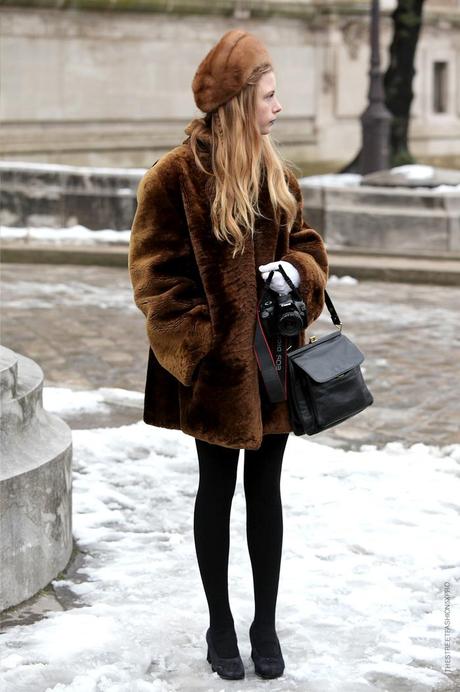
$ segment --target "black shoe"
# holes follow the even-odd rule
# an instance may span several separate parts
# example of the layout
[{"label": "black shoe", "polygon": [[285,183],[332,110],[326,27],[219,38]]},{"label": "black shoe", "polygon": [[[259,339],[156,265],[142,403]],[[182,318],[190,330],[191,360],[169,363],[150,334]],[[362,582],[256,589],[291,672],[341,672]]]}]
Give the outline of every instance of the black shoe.
[{"label": "black shoe", "polygon": [[262,678],[276,678],[282,675],[285,667],[285,663],[283,658],[279,641],[275,632],[265,637],[260,632],[259,634],[252,624],[249,631],[250,639],[252,647],[251,656],[255,666],[255,673]]},{"label": "black shoe", "polygon": [[233,657],[222,657],[217,654],[212,641],[211,628],[208,628],[206,635],[206,640],[208,645],[207,660],[211,664],[213,672],[217,672],[220,677],[224,679],[233,680],[244,678],[245,674],[244,666],[240,655]]}]

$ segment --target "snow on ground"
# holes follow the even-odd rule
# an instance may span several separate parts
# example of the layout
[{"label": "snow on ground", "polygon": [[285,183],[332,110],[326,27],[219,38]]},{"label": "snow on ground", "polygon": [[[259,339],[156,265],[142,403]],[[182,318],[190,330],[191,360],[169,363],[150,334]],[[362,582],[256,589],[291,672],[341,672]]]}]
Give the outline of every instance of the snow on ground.
[{"label": "snow on ground", "polygon": [[[360,174],[349,173],[339,174],[330,173],[303,177],[298,181],[303,185],[315,187],[352,187],[360,185],[362,177]],[[431,178],[435,170],[432,166],[416,164],[408,164],[390,169],[390,174],[402,174],[409,180],[418,180],[423,181]],[[460,184],[454,185],[449,185],[444,184],[428,188],[422,185],[411,189],[422,190],[427,194],[437,194],[451,192],[458,194],[460,190]]]},{"label": "snow on ground", "polygon": [[116,308],[125,312],[137,312],[138,309],[133,300],[132,287],[114,276],[114,283],[106,285],[97,285],[84,280],[78,281],[74,279],[69,279],[64,282],[54,282],[44,269],[42,281],[16,280],[8,286],[8,295],[3,297],[2,304],[10,309],[26,310],[34,308],[41,308],[52,310],[56,304],[71,307],[83,306],[103,308],[103,309]]},{"label": "snow on ground", "polygon": [[406,178],[413,180],[421,180],[428,179],[432,177],[434,172],[434,167],[427,165],[413,164],[409,164],[392,168],[390,171],[391,174],[402,174],[406,176]]},{"label": "snow on ground", "polygon": [[23,228],[0,226],[0,239],[5,240],[11,240],[38,241],[51,242],[59,244],[109,244],[113,243],[125,245],[129,243],[130,234],[130,230],[120,230],[120,231],[108,229],[102,230],[92,230],[80,225],[59,228],[45,227],[31,227]]},{"label": "snow on ground", "polygon": [[2,160],[0,163],[0,170],[8,170],[29,171],[34,170],[38,171],[75,174],[76,173],[84,175],[103,175],[132,176],[137,177],[144,174],[147,168],[112,167],[80,166],[52,163],[43,163],[26,161],[10,160]]},{"label": "snow on ground", "polygon": [[[252,577],[245,536],[245,508],[242,478],[244,455],[241,451],[237,485],[232,509],[229,577],[231,602],[247,679],[228,683],[214,674],[206,660],[205,633],[209,619],[194,550],[193,512],[198,476],[194,439],[178,431],[156,428],[140,422],[129,426],[74,431],[73,532],[85,561],[73,579],[53,581],[55,589],[70,589],[80,600],[78,608],[50,613],[34,624],[6,629],[0,640],[0,686],[3,692],[150,692],[256,690],[313,692],[418,691],[454,689],[444,670],[444,584],[451,585],[452,671],[459,669],[460,620],[457,607],[460,566],[458,559],[458,514],[460,506],[460,446],[438,448],[417,444],[407,449],[397,441],[380,450],[368,445],[357,451],[346,451],[317,444],[313,438],[289,437],[283,464],[282,487],[284,522],[283,554],[277,612],[277,627],[286,663],[285,676],[269,683],[254,676],[247,631],[253,615]],[[69,391],[45,390],[44,402],[64,414]],[[96,414],[105,397],[100,391],[81,394],[79,405],[86,405]],[[106,390],[105,395],[123,400],[123,390]],[[129,401],[137,401],[139,393],[125,393]]]},{"label": "snow on ground", "polygon": [[[43,281],[17,280],[7,288],[9,295],[3,297],[3,303],[5,307],[23,310],[34,308],[53,309],[56,304],[70,306],[93,306],[105,308],[117,308],[124,311],[137,312],[138,308],[132,300],[132,287],[118,284],[115,291],[113,285],[98,286],[88,282],[72,280],[58,283],[48,280],[45,273]],[[331,274],[328,281],[328,285],[346,284],[350,285],[358,283],[357,279],[348,275],[340,277]]]},{"label": "snow on ground", "polygon": [[143,409],[144,398],[144,394],[140,392],[136,392],[120,388],[99,388],[96,390],[73,390],[69,388],[61,387],[43,387],[43,405],[46,410],[61,416],[71,415],[79,412],[92,413],[104,413],[110,411],[110,404],[121,404],[125,407],[130,407],[139,409]]},{"label": "snow on ground", "polygon": [[334,285],[341,284],[354,285],[358,283],[358,280],[354,277],[348,275],[344,275],[340,277],[334,274],[331,274],[328,279],[328,285]]},{"label": "snow on ground", "polygon": [[325,174],[306,176],[299,179],[299,183],[304,185],[316,187],[317,186],[323,187],[328,186],[346,187],[359,185],[362,177],[360,174],[349,173],[339,174],[328,173],[330,174]]}]

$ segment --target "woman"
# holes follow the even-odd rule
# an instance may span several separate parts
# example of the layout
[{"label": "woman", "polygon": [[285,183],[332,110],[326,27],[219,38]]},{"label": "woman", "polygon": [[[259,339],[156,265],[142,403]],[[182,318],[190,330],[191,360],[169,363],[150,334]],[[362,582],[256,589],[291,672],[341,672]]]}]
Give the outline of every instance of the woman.
[{"label": "woman", "polygon": [[[309,324],[321,314],[328,269],[324,245],[319,235],[302,220],[303,201],[297,179],[273,146],[269,134],[282,107],[277,98],[273,64],[265,46],[253,34],[237,29],[226,32],[198,66],[192,85],[195,102],[205,115],[188,123],[185,141],[160,158],[145,174],[138,187],[138,205],[132,228],[129,256],[129,269],[136,303],[145,316],[150,349],[145,391],[144,422],[157,426],[178,429],[195,437],[200,476],[194,511],[194,537],[198,563],[209,610],[210,624],[206,634],[208,661],[223,679],[241,679],[244,673],[228,597],[229,522],[240,448],[245,450],[244,485],[247,510],[247,538],[252,567],[255,603],[254,619],[249,631],[256,674],[270,679],[282,675],[285,666],[275,626],[275,611],[279,578],[283,530],[280,485],[282,458],[291,428],[286,401],[270,404],[259,373],[253,345],[258,303],[270,271],[281,264],[307,306]],[[291,290],[278,270],[273,273],[270,288],[281,293]],[[303,330],[291,346],[297,347],[306,343]]]}]

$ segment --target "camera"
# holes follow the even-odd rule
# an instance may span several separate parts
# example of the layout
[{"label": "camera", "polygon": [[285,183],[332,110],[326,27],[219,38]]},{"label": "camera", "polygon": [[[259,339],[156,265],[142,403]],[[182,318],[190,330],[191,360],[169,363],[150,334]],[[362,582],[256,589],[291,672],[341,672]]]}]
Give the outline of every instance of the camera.
[{"label": "camera", "polygon": [[287,293],[279,294],[266,286],[259,305],[259,313],[261,322],[265,333],[270,336],[274,336],[280,334],[286,336],[295,336],[307,327],[307,309],[305,303],[300,297],[295,289]]}]

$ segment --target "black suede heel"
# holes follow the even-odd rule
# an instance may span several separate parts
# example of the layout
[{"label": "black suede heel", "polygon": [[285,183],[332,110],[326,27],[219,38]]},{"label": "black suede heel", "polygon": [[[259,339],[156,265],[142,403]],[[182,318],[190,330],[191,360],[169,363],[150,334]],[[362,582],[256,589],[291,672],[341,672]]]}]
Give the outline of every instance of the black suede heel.
[{"label": "black suede heel", "polygon": [[276,636],[276,643],[277,653],[269,656],[263,656],[257,648],[256,637],[253,632],[253,626],[251,625],[249,632],[252,649],[251,650],[251,657],[254,663],[256,675],[268,679],[280,677],[283,673],[285,668],[285,663],[282,654],[278,638]]},{"label": "black suede heel", "polygon": [[207,629],[206,636],[206,640],[208,645],[207,656],[207,661],[211,664],[213,672],[217,672],[220,677],[224,679],[233,680],[244,678],[245,674],[244,666],[240,655],[233,657],[220,657],[215,650],[212,640],[210,628]]}]

